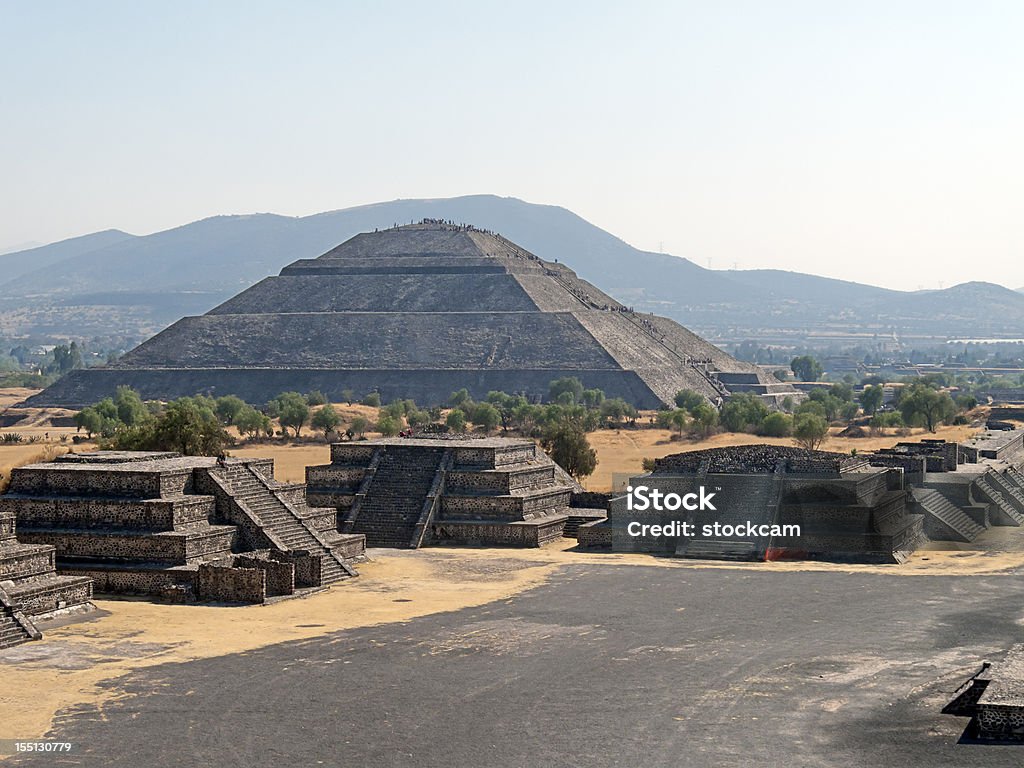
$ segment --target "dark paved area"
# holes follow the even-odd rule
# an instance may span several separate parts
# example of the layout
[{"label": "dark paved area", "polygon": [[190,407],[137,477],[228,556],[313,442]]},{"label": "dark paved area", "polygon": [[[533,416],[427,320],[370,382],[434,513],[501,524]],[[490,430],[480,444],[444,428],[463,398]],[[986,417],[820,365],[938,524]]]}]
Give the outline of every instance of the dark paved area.
[{"label": "dark paved area", "polygon": [[[88,751],[59,763],[90,766],[746,766],[1019,766],[1024,764],[1024,747],[957,744],[967,720],[939,713],[953,689],[975,669],[979,658],[996,658],[1024,636],[1024,576],[908,577],[816,572],[773,572],[582,565],[566,567],[548,584],[505,602],[231,656],[141,670],[120,682],[128,697],[96,709],[64,714],[52,736],[78,743]],[[58,765],[52,756],[13,760],[14,765]]]}]

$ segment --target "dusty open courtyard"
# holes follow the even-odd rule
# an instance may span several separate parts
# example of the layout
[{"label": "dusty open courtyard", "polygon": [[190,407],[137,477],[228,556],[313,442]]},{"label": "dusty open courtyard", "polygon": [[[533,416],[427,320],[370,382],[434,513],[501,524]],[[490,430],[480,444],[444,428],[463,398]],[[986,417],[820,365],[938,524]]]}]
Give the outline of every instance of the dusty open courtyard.
[{"label": "dusty open courtyard", "polygon": [[[791,765],[1019,765],[1019,748],[957,745],[966,721],[940,713],[945,697],[986,658],[996,658],[1019,637],[1024,617],[1024,554],[921,552],[905,566],[847,566],[799,563],[712,565],[647,557],[576,552],[567,541],[535,551],[430,549],[413,552],[378,550],[359,578],[314,596],[263,607],[176,606],[133,601],[99,601],[102,611],[80,622],[47,629],[45,640],[0,652],[0,738],[52,737],[78,745],[65,765],[262,765],[273,755],[303,765]],[[40,765],[53,758],[14,757],[12,765]]]}]

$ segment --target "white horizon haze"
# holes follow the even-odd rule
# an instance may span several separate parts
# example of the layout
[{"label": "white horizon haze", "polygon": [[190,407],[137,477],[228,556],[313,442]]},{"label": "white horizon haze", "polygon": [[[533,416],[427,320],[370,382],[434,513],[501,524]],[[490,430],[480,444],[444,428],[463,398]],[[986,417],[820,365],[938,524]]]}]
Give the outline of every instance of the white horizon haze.
[{"label": "white horizon haze", "polygon": [[54,241],[111,228],[144,235],[215,215],[266,211],[294,217],[394,199],[493,194],[566,208],[640,249],[666,252],[715,269],[784,269],[911,291],[977,280],[1024,287],[1022,211],[1024,102],[1014,97],[1024,83],[1024,5],[1008,2],[864,2],[853,6],[802,1],[706,3],[438,3],[180,3],[164,7],[129,2],[25,4],[0,1],[0,141],[7,150],[0,155],[0,246]]}]

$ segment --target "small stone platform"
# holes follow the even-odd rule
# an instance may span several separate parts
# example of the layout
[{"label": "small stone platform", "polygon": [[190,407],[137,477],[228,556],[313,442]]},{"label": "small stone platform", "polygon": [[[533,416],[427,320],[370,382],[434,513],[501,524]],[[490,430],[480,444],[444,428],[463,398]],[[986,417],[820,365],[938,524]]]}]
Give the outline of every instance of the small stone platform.
[{"label": "small stone platform", "polygon": [[43,544],[25,544],[18,541],[15,515],[0,508],[0,649],[42,637],[36,622],[67,611],[92,609],[93,582],[87,577],[57,575],[55,568],[55,547]]},{"label": "small stone platform", "polygon": [[394,438],[331,445],[331,464],[307,467],[306,476],[310,503],[337,508],[342,532],[365,534],[368,547],[412,548],[432,544],[464,544],[535,547],[562,536],[570,515],[571,496],[582,488],[529,439],[438,437]]},{"label": "small stone platform", "polygon": [[958,689],[953,699],[944,709],[945,713],[972,717],[967,733],[977,739],[1010,742],[1024,742],[1024,644],[1016,644],[1010,650],[1003,661],[991,665],[987,663],[963,685]]},{"label": "small stone platform", "polygon": [[258,602],[321,587],[357,574],[351,564],[363,556],[363,536],[338,534],[335,509],[317,509],[306,504],[304,486],[276,483],[271,459],[218,459],[210,457],[187,457],[172,453],[101,451],[63,456],[54,461],[13,469],[9,491],[0,498],[0,516],[17,517],[21,544],[40,546],[55,556],[59,573],[92,581],[97,592],[153,595],[171,598],[239,602]]},{"label": "small stone platform", "polygon": [[[613,551],[659,553],[694,559],[726,560],[817,559],[853,562],[902,562],[925,541],[922,515],[909,512],[902,470],[872,467],[863,459],[840,454],[773,445],[756,445],[719,448],[677,454],[656,460],[653,473],[631,479],[631,486],[646,485],[666,493],[689,494],[713,493],[713,510],[628,510],[625,496],[612,501],[609,525]],[[762,530],[798,525],[799,536],[783,531],[777,534],[732,536],[716,533],[714,527],[745,528],[748,523]],[[610,536],[600,523],[586,533],[590,546],[602,546]],[[693,526],[691,534],[664,533],[664,527],[675,523]],[[628,527],[634,522],[661,527],[633,536]]]}]

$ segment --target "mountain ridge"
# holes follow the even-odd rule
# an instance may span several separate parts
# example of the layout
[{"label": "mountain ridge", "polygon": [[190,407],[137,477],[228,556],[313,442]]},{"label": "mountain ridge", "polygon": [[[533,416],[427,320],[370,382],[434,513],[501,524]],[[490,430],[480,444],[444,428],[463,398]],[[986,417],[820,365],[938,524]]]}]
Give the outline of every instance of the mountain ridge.
[{"label": "mountain ridge", "polygon": [[[967,283],[936,291],[903,291],[779,269],[709,270],[684,257],[639,250],[564,207],[529,203],[510,197],[472,195],[453,198],[400,199],[293,217],[270,213],[217,215],[141,237],[112,229],[0,257],[0,267],[26,258],[32,266],[0,272],[0,310],[25,315],[20,332],[30,331],[33,318],[48,317],[46,328],[55,328],[54,310],[67,320],[67,331],[95,332],[103,326],[98,307],[118,307],[120,322],[131,316],[140,335],[151,333],[186,314],[201,313],[299,258],[315,258],[355,234],[427,218],[449,219],[496,231],[544,259],[564,262],[583,278],[640,310],[663,313],[713,338],[755,338],[767,328],[789,334],[811,329],[963,335],[1018,333],[1024,322],[1024,294],[990,283]],[[38,262],[39,251],[45,251],[45,263]]]}]

